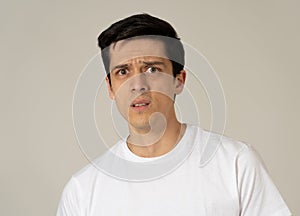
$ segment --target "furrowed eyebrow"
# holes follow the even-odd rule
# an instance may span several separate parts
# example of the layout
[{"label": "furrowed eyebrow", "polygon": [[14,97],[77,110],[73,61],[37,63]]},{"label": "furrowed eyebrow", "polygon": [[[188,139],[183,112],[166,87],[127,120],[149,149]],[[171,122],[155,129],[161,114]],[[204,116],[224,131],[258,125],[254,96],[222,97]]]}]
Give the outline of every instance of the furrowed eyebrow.
[{"label": "furrowed eyebrow", "polygon": [[126,68],[130,65],[126,64],[122,64],[118,65],[112,68],[114,69],[110,70],[113,71],[116,69]]},{"label": "furrowed eyebrow", "polygon": [[[140,63],[142,63],[148,66],[159,65],[161,65],[165,66],[167,65],[163,62],[159,61],[143,61]],[[128,68],[129,66],[129,64],[119,64],[121,65],[117,65],[114,67],[113,68],[111,71],[113,71],[117,69]]]},{"label": "furrowed eyebrow", "polygon": [[167,65],[163,62],[159,61],[142,61],[142,63],[148,66],[157,65],[161,65],[165,66]]}]

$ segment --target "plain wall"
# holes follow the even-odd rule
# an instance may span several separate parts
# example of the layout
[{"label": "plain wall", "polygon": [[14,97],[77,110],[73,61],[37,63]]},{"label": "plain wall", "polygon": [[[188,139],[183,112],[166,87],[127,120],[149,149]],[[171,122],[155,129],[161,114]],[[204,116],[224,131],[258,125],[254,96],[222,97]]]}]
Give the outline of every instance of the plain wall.
[{"label": "plain wall", "polygon": [[170,0],[160,1],[7,1],[1,3],[0,23],[1,29],[1,71],[0,92],[1,96],[0,177],[0,215],[40,216],[55,215],[63,187],[73,174],[88,163],[77,142],[72,123],[72,97],[76,82],[85,65],[98,51],[96,39],[99,33],[116,20],[135,13],[146,12],[167,20],[174,25],[183,41],[191,45],[204,54],[214,68],[220,79],[226,96],[227,116],[225,135],[247,142],[254,146],[263,158],[272,178],[294,215],[300,214],[300,209],[298,196],[300,177],[299,172],[300,156],[299,136],[300,106],[299,98],[300,68],[299,58],[300,42],[300,2],[291,0],[283,1],[181,1],[177,3]]}]

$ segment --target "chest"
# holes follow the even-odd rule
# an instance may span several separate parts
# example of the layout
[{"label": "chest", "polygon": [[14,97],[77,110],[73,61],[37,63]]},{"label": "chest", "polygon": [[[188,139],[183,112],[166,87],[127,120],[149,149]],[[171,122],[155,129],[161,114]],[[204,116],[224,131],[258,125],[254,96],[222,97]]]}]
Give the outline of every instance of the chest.
[{"label": "chest", "polygon": [[234,176],[220,172],[193,167],[189,165],[189,168],[183,167],[166,176],[157,179],[157,180],[145,182],[129,182],[112,179],[101,180],[94,184],[93,193],[88,197],[90,205],[87,210],[88,215],[141,215],[145,216],[150,215],[173,215],[171,216],[188,215],[192,216],[195,215],[238,215],[239,208],[238,196],[236,190],[236,186],[233,184],[234,180]]}]

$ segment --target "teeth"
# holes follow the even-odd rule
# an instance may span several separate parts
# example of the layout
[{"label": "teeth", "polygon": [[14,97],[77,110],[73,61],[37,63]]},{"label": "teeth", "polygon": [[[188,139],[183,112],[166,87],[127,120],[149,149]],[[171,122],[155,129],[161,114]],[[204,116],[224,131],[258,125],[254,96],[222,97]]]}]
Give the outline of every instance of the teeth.
[{"label": "teeth", "polygon": [[136,104],[133,106],[137,107],[144,106],[147,104],[143,103],[140,103],[142,104]]}]

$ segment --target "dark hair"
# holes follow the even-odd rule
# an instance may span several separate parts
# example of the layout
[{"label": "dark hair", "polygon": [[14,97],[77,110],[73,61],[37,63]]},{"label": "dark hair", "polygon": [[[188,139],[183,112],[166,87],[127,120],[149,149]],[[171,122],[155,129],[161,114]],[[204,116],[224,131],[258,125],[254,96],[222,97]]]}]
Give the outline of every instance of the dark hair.
[{"label": "dark hair", "polygon": [[[109,49],[104,49],[115,43],[118,41],[130,38],[137,36],[164,36],[162,37],[158,37],[159,40],[163,40],[168,58],[172,61],[173,73],[174,77],[183,69],[184,65],[184,51],[183,46],[174,28],[167,22],[158,18],[152,16],[148,14],[137,14],[123,19],[113,24],[108,28],[101,33],[98,38],[98,44],[101,49],[101,53],[105,69],[110,82],[109,67],[110,58],[109,53]],[[166,40],[162,39],[165,38]]]}]

